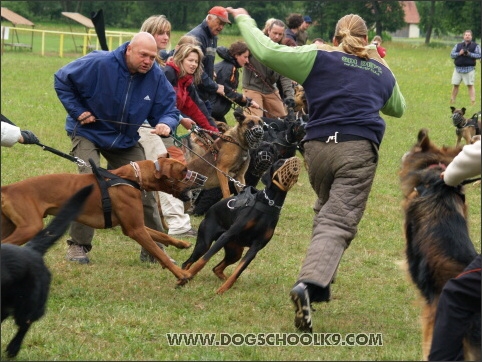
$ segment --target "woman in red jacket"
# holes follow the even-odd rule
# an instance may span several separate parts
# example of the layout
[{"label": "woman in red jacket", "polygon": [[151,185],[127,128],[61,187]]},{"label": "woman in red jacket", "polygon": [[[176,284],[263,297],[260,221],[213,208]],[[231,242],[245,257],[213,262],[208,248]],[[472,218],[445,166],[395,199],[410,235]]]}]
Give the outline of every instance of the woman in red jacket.
[{"label": "woman in red jacket", "polygon": [[204,103],[200,98],[195,88],[195,84],[200,84],[203,70],[201,64],[203,56],[201,48],[196,45],[187,43],[179,46],[171,59],[167,61],[164,70],[166,77],[173,86],[176,92],[176,105],[180,112],[187,117],[195,121],[200,128],[215,132],[219,131],[209,114]]},{"label": "woman in red jacket", "polygon": [[385,48],[381,46],[382,42],[382,38],[379,36],[377,35],[373,38],[372,43],[372,44],[376,45],[377,51],[381,58],[384,58],[386,55],[386,50]]}]

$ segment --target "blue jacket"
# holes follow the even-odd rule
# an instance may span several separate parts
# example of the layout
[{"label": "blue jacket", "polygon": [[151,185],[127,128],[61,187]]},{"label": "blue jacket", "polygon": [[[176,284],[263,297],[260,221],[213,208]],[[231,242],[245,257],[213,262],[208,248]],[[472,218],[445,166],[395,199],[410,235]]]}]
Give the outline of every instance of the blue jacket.
[{"label": "blue jacket", "polygon": [[[137,131],[146,119],[153,128],[159,123],[165,123],[173,130],[179,125],[179,112],[176,107],[176,95],[172,86],[167,80],[161,68],[155,65],[145,74],[137,73],[132,75],[126,66],[125,53],[128,42],[111,52],[103,51],[95,51],[66,65],[56,72],[54,76],[54,87],[61,102],[68,113],[65,128],[68,134],[73,134],[87,138],[101,149],[121,149],[133,147],[140,138]],[[98,120],[92,124],[82,125],[76,120],[84,111],[90,111]],[[129,124],[121,124],[111,123],[105,121],[115,121]]]}]

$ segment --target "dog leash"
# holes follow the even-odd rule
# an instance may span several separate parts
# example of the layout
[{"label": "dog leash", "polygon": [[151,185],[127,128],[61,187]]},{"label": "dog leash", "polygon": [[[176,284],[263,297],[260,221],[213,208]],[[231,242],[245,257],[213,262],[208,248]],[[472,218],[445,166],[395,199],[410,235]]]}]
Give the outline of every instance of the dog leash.
[{"label": "dog leash", "polygon": [[[234,101],[234,100],[230,98],[225,95],[219,95],[229,101],[231,104],[231,109],[235,110],[238,107],[242,107],[242,108],[247,110],[250,114],[252,113],[249,105],[243,106],[241,106]],[[259,108],[259,109],[267,114],[272,116],[274,118],[280,118],[267,111],[267,110],[260,107]]]},{"label": "dog leash", "polygon": [[57,155],[75,163],[79,166],[82,167],[86,167],[90,168],[92,167],[83,160],[77,157],[74,157],[48,146],[44,145],[39,142],[39,143],[36,144],[39,145],[43,150],[51,152]]},{"label": "dog leash", "polygon": [[[74,157],[53,148],[45,145],[39,142],[35,143],[35,144],[41,147],[44,151],[48,151],[75,163],[79,166],[88,167],[90,168],[90,165],[88,164],[83,160],[77,157]],[[1,116],[2,120],[3,121],[10,124],[14,126],[16,126],[12,121],[2,114]]]}]

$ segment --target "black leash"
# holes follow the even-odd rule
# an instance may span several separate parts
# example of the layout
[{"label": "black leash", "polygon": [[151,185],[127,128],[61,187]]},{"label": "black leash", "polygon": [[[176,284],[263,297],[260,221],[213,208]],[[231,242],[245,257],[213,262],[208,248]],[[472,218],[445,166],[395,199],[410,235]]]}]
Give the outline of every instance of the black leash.
[{"label": "black leash", "polygon": [[471,183],[475,183],[473,182],[480,181],[481,179],[481,177],[477,177],[477,178],[468,179],[461,182],[461,185],[465,185]]},{"label": "black leash", "polygon": [[83,160],[77,157],[74,157],[70,155],[57,150],[51,147],[44,145],[40,143],[37,143],[43,150],[51,152],[57,155],[75,163],[79,166],[89,167],[90,169],[90,165],[88,164]]},{"label": "black leash", "polygon": [[[39,143],[34,143],[39,146],[44,150],[51,152],[68,160],[74,162],[79,166],[83,166],[90,167],[85,161],[77,157],[72,156],[57,150],[51,147],[41,144],[43,143],[37,142]],[[11,124],[11,125],[16,126],[14,123],[2,114],[0,114],[1,121],[4,122]]]},{"label": "black leash", "polygon": [[[219,95],[229,101],[231,104],[231,109],[236,110],[237,107],[241,107],[246,110],[251,114],[252,113],[249,106],[242,106],[238,104],[232,99],[228,97],[225,95]],[[280,118],[273,115],[273,114],[267,111],[267,110],[260,107],[259,108],[259,109],[269,115],[270,115],[275,118]]]}]

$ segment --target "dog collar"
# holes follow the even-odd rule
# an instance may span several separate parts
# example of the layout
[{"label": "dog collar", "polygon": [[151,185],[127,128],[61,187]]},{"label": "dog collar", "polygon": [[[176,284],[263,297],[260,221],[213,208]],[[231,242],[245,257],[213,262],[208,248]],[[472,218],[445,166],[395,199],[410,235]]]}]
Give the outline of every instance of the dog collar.
[{"label": "dog collar", "polygon": [[130,164],[133,168],[135,173],[135,175],[139,184],[141,188],[142,189],[143,189],[142,182],[142,177],[141,172],[139,166],[136,162],[131,161]]}]

